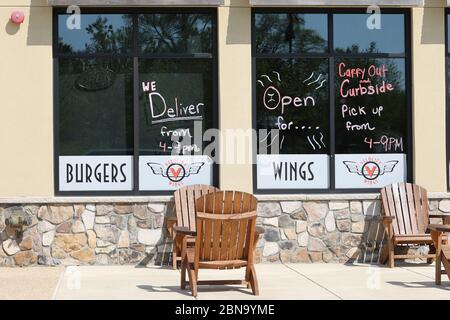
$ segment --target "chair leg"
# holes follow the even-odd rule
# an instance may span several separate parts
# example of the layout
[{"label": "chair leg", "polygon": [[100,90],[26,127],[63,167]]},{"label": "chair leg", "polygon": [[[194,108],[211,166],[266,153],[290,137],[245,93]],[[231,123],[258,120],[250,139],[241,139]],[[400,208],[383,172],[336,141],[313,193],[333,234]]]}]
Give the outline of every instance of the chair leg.
[{"label": "chair leg", "polygon": [[441,261],[441,255],[440,253],[436,255],[435,275],[435,284],[437,285],[441,285],[441,277],[442,273]]},{"label": "chair leg", "polygon": [[177,268],[177,255],[176,250],[174,247],[172,254],[172,259],[173,269],[176,270]]},{"label": "chair leg", "polygon": [[254,265],[251,265],[250,268],[250,277],[249,282],[251,286],[252,290],[252,293],[256,296],[260,295],[259,294],[259,287],[255,270]]},{"label": "chair leg", "polygon": [[195,297],[197,297],[197,279],[195,271],[191,268],[189,263],[186,260],[186,265],[188,274],[190,287],[192,291],[192,295]]},{"label": "chair leg", "polygon": [[182,259],[181,264],[181,282],[180,286],[182,290],[186,289],[186,259]]},{"label": "chair leg", "polygon": [[383,265],[386,264],[389,258],[389,253],[388,246],[386,245],[381,248],[380,253],[379,263]]},{"label": "chair leg", "polygon": [[441,255],[441,262],[444,268],[445,272],[446,273],[449,280],[450,280],[450,262],[447,258],[447,257],[442,254]]},{"label": "chair leg", "polygon": [[[436,254],[436,247],[432,244],[430,244],[429,247],[429,254]],[[432,264],[435,260],[435,258],[427,258],[427,264]]]},{"label": "chair leg", "polygon": [[394,256],[395,252],[394,248],[394,244],[392,240],[389,240],[388,243],[389,256],[388,260],[388,264],[389,268],[394,268],[395,266],[395,258]]},{"label": "chair leg", "polygon": [[178,260],[181,255],[181,247],[183,239],[184,238],[176,235],[174,238],[173,243],[173,248],[172,252],[173,260],[173,268],[175,271],[178,267]]}]

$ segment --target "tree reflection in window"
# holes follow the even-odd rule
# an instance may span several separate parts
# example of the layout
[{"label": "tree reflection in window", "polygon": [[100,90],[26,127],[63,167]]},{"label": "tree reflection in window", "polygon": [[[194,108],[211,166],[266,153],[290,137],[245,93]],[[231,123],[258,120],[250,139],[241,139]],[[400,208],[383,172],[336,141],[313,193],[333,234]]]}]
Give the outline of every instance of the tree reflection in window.
[{"label": "tree reflection in window", "polygon": [[85,54],[108,53],[130,53],[132,45],[132,16],[125,14],[112,14],[106,15],[86,14],[82,16],[80,29],[67,29],[66,23],[69,15],[59,15],[58,45],[60,53],[80,53]]},{"label": "tree reflection in window", "polygon": [[327,14],[305,14],[283,13],[281,14],[255,14],[256,50],[259,53],[314,53],[325,52],[327,48]]},{"label": "tree reflection in window", "polygon": [[207,14],[141,14],[138,19],[139,23],[139,44],[143,53],[211,53],[212,49],[212,41],[211,37],[212,21],[211,15]]}]

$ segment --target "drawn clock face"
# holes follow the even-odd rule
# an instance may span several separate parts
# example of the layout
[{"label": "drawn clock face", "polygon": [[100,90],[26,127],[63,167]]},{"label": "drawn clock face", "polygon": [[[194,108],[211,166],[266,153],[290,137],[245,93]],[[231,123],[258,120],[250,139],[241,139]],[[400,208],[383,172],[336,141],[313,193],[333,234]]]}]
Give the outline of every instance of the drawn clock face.
[{"label": "drawn clock face", "polygon": [[263,100],[264,105],[267,109],[272,110],[276,109],[279,105],[281,100],[281,95],[279,91],[274,86],[270,86],[265,90]]}]

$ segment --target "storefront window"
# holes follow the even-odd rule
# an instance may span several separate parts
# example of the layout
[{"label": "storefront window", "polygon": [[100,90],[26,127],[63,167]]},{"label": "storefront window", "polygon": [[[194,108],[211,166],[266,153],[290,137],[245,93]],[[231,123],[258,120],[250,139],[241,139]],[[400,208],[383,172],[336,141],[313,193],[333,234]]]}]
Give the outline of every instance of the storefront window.
[{"label": "storefront window", "polygon": [[255,125],[258,130],[258,151],[256,169],[256,190],[263,192],[294,190],[349,190],[378,189],[389,183],[407,181],[408,177],[410,156],[410,105],[408,97],[408,50],[406,29],[408,14],[401,12],[383,11],[381,17],[381,29],[369,29],[367,22],[369,15],[358,12],[335,11],[304,13],[300,11],[271,12],[266,10],[255,10],[254,23],[255,98],[256,120]]},{"label": "storefront window", "polygon": [[67,22],[68,15],[56,11],[57,33],[54,50],[56,63],[55,76],[57,82],[55,106],[57,134],[55,144],[57,168],[57,192],[91,193],[96,192],[133,194],[170,191],[184,185],[200,183],[214,184],[212,159],[202,154],[204,145],[193,140],[194,130],[200,135],[217,124],[215,29],[215,11],[210,9],[197,12],[157,12],[99,14],[91,12],[81,14],[80,29],[72,29]]}]

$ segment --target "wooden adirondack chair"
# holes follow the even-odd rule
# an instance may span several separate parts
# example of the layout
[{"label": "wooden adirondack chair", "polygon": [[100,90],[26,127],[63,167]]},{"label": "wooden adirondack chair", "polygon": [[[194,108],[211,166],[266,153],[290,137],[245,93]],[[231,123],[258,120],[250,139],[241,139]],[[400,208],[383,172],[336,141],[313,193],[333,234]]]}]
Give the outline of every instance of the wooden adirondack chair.
[{"label": "wooden adirondack chair", "polygon": [[[400,259],[415,258],[419,256],[415,255],[395,255],[395,247],[399,245],[416,245],[421,244],[430,246],[429,254],[425,255],[429,264],[436,258],[436,250],[431,235],[427,229],[430,218],[443,218],[445,223],[449,222],[445,215],[429,214],[428,198],[426,189],[410,183],[396,183],[388,186],[381,189],[381,195],[383,211],[381,216],[387,239],[387,248],[382,253],[380,261],[383,263],[388,262],[389,267],[394,267],[395,263],[395,259]],[[446,236],[443,241],[448,241]]]},{"label": "wooden adirondack chair", "polygon": [[[450,226],[446,225],[431,224],[427,227],[431,230],[431,235],[433,239],[436,250],[435,276],[435,281],[436,285],[441,285],[441,275],[445,273],[450,280],[450,244],[443,245],[443,238],[445,235],[445,233],[450,233]],[[442,265],[445,268],[442,271]]]},{"label": "wooden adirondack chair", "polygon": [[[181,244],[182,236],[173,231],[175,225],[186,229],[195,232],[196,228],[195,213],[195,200],[200,197],[206,194],[220,190],[218,188],[208,185],[192,185],[183,187],[174,192],[176,219],[169,219],[168,224],[169,232],[174,240],[172,252],[173,269],[177,269],[177,262],[181,260]],[[191,237],[186,241],[193,244],[195,241],[195,237]]]},{"label": "wooden adirondack chair", "polygon": [[[253,253],[255,238],[257,200],[253,195],[241,192],[227,191],[223,192],[217,192],[203,196],[196,200],[197,219],[196,217],[197,228],[195,248],[188,248],[185,236],[183,242],[182,255],[181,288],[186,289],[186,270],[189,278],[189,283],[193,296],[197,296],[197,285],[204,285],[245,284],[252,289],[254,296],[259,294],[258,282],[253,262]],[[198,276],[199,269],[232,269],[246,267],[245,280],[221,280],[199,281]],[[192,236],[192,232],[180,230],[176,226],[177,232]]]}]

